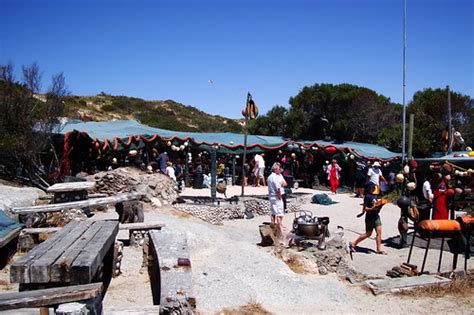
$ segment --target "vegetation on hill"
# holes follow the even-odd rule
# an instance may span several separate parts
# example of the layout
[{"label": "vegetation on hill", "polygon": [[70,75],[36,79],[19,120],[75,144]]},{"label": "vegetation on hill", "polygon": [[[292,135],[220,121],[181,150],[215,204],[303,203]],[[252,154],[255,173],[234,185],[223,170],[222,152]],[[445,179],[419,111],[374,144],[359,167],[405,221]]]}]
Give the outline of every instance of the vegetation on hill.
[{"label": "vegetation on hill", "polygon": [[139,98],[123,96],[114,96],[103,93],[96,96],[71,96],[66,99],[66,108],[69,117],[85,120],[101,121],[115,119],[134,119],[138,120],[142,123],[153,127],[178,131],[201,132],[241,132],[242,128],[238,121],[220,116],[208,114],[194,107],[181,104],[171,100],[159,101],[147,101]]}]

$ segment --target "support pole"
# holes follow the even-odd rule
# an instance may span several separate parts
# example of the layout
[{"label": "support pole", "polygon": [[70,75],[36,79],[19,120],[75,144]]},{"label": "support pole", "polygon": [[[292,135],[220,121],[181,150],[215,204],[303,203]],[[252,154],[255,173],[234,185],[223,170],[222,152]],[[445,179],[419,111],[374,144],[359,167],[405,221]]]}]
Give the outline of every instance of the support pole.
[{"label": "support pole", "polygon": [[232,185],[235,185],[236,183],[236,172],[235,165],[236,161],[235,154],[233,154],[232,157]]},{"label": "support pole", "polygon": [[[245,166],[247,150],[247,143],[248,123],[248,112],[245,116],[244,136],[244,147],[242,165],[242,172],[241,195],[243,198],[244,194],[244,182],[245,170]],[[246,103],[244,108],[246,108],[249,101],[250,94],[248,91]]]},{"label": "support pole", "polygon": [[185,162],[184,179],[185,187],[189,187],[189,153],[190,149],[189,146],[190,145],[186,146],[185,157]]},{"label": "support pole", "polygon": [[413,139],[414,121],[414,114],[410,114],[409,119],[409,132],[408,151],[408,160],[411,160],[412,158]]},{"label": "support pole", "polygon": [[211,149],[211,198],[213,203],[215,202],[216,198],[216,178],[217,174],[216,173],[217,163],[216,158],[217,160],[217,154],[216,150],[213,145],[213,147]]},{"label": "support pole", "polygon": [[450,87],[451,86],[447,85],[447,92],[448,112],[448,154],[452,153],[453,140],[452,123],[451,103],[450,91]]},{"label": "support pole", "polygon": [[401,165],[402,169],[403,169],[405,162],[405,158],[406,136],[406,0],[404,0],[404,9],[403,32],[403,105],[402,128],[402,161]]}]

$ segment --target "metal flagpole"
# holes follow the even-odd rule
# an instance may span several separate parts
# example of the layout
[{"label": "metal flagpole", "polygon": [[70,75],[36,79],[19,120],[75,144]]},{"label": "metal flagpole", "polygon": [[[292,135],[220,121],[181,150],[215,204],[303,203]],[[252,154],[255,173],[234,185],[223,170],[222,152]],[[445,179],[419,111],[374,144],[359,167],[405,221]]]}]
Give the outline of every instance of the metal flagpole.
[{"label": "metal flagpole", "polygon": [[450,87],[451,86],[447,85],[447,91],[448,111],[448,154],[452,153],[453,140],[453,136],[452,119],[451,106]]},{"label": "metal flagpole", "polygon": [[[244,146],[243,157],[242,166],[241,193],[242,198],[244,195],[244,182],[245,170],[245,166],[247,150],[247,143],[248,123],[248,117],[249,113],[246,112],[245,115],[244,137]],[[247,100],[244,109],[245,111],[250,97],[250,92],[248,92],[247,96]]]},{"label": "metal flagpole", "polygon": [[404,165],[405,159],[406,136],[406,0],[404,0],[404,15],[403,34],[404,38],[403,43],[403,106],[402,129],[402,162],[402,170]]}]

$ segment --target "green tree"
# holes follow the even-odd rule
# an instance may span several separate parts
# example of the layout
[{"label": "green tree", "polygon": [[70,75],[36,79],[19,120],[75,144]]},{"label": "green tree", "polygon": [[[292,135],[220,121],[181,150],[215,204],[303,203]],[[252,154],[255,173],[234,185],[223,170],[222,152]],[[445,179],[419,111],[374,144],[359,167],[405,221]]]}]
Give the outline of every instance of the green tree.
[{"label": "green tree", "polygon": [[386,126],[390,126],[396,123],[398,110],[396,105],[391,103],[388,98],[369,89],[349,84],[316,84],[309,87],[304,87],[295,97],[291,97],[289,101],[291,105],[290,113],[295,110],[302,112],[301,136],[308,139],[316,139],[331,138],[342,140],[362,141],[376,143],[379,131]]},{"label": "green tree", "polygon": [[[446,89],[435,89],[427,88],[414,94],[413,100],[409,103],[408,110],[408,114],[413,113],[415,122],[414,143],[414,156],[426,156],[435,151],[443,151],[442,132],[448,129],[448,98]],[[451,92],[451,101],[452,127],[461,133],[466,143],[472,145],[474,138],[474,110],[470,97],[457,92]],[[459,145],[453,149],[462,149]]]}]

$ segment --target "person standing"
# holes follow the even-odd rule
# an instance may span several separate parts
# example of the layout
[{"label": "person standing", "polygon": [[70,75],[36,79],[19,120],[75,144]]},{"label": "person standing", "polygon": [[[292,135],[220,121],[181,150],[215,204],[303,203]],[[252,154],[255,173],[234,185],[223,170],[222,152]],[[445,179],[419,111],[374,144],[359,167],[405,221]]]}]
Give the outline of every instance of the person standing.
[{"label": "person standing", "polygon": [[430,213],[431,211],[431,207],[433,203],[434,196],[432,190],[430,181],[430,177],[427,173],[427,175],[425,175],[424,181],[422,187],[422,194],[420,195],[419,202],[420,217],[420,221],[425,220],[429,220],[431,217]]},{"label": "person standing", "polygon": [[374,195],[378,195],[381,193],[380,184],[382,179],[386,185],[388,182],[383,175],[382,172],[380,163],[377,160],[375,163],[374,161],[372,168],[370,168],[367,175],[369,179],[369,182],[375,185]]},{"label": "person standing", "polygon": [[255,177],[254,182],[254,186],[259,186],[261,181],[263,184],[263,186],[266,186],[264,174],[265,166],[264,153],[260,154],[255,154],[254,161],[255,161],[254,172]]},{"label": "person standing", "polygon": [[450,180],[450,175],[446,175],[441,178],[433,194],[433,220],[445,220],[449,219],[449,216],[447,192],[448,188],[447,185]]},{"label": "person standing", "polygon": [[176,178],[175,171],[173,167],[173,165],[171,161],[168,161],[167,164],[167,166],[165,170],[165,174],[171,178],[174,182],[176,182]]},{"label": "person standing", "polygon": [[372,235],[374,228],[376,232],[376,253],[386,255],[386,252],[382,248],[381,242],[382,238],[382,226],[379,214],[380,210],[380,206],[376,205],[377,196],[374,194],[376,187],[373,183],[369,183],[368,192],[364,198],[363,209],[362,213],[357,216],[364,214],[365,212],[365,228],[366,232],[357,237],[354,241],[349,243],[349,245],[351,252],[355,251],[359,243],[368,238]]},{"label": "person standing", "polygon": [[271,218],[271,223],[275,226],[277,235],[281,235],[282,227],[282,222],[284,214],[284,210],[282,198],[282,189],[283,191],[282,183],[280,175],[281,171],[280,165],[278,163],[274,163],[272,167],[272,174],[269,176],[267,181],[268,185],[268,196],[270,204]]},{"label": "person standing", "polygon": [[169,158],[166,151],[164,151],[158,156],[157,161],[158,162],[160,167],[160,171],[164,174],[166,173],[167,164],[169,160]]},{"label": "person standing", "polygon": [[367,178],[366,177],[367,172],[367,168],[365,163],[361,161],[356,161],[355,183],[355,197],[359,198],[363,198],[364,194],[364,187],[366,183]]},{"label": "person standing", "polygon": [[329,165],[327,169],[328,179],[330,184],[330,188],[332,193],[335,194],[337,193],[337,189],[339,185],[340,173],[342,169],[341,168],[337,163],[337,160],[333,159],[331,164]]},{"label": "person standing", "polygon": [[[280,174],[277,175],[279,176],[281,183],[281,193],[283,204],[283,208],[285,212],[287,208],[287,203],[286,194],[285,190],[287,186],[287,183],[280,171]],[[281,171],[281,166],[278,162],[279,167],[280,165],[280,169]]]}]

